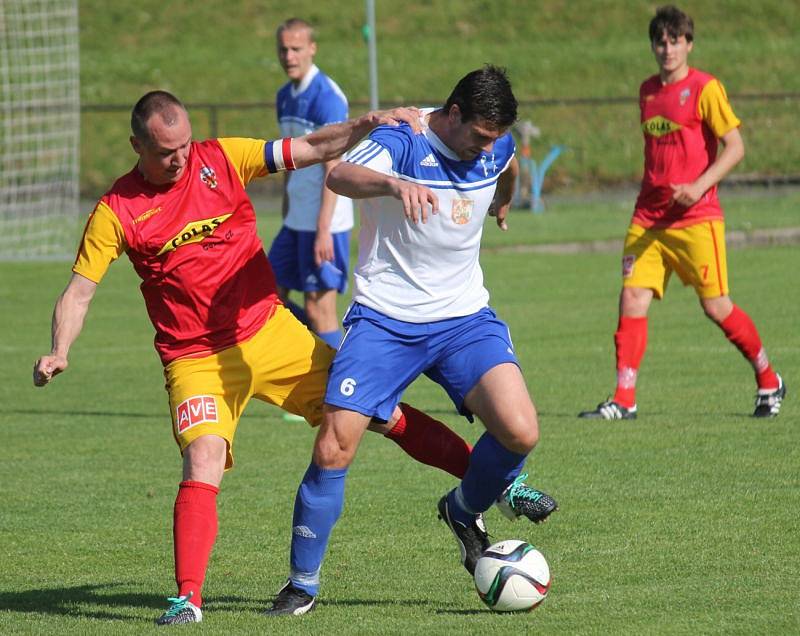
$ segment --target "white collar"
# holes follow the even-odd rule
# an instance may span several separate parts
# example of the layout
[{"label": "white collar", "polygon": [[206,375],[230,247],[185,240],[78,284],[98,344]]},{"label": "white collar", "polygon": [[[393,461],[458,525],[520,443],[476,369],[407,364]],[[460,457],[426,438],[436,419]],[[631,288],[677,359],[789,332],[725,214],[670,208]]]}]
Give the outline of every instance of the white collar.
[{"label": "white collar", "polygon": [[430,117],[433,112],[442,109],[430,108],[421,109],[424,123],[423,133],[433,147],[442,154],[449,159],[457,161],[461,161],[460,157],[444,143],[428,125]]},{"label": "white collar", "polygon": [[318,67],[313,63],[297,87],[295,87],[294,83],[290,82],[291,86],[291,93],[292,97],[296,97],[307,89],[313,79],[319,72]]}]

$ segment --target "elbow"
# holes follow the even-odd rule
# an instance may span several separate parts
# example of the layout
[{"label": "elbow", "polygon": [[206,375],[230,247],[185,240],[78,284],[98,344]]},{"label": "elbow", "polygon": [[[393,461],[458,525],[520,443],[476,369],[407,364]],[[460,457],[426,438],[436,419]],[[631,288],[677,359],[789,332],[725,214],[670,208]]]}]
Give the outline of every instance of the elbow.
[{"label": "elbow", "polygon": [[342,191],[343,183],[341,177],[340,164],[336,166],[329,172],[325,183],[326,187],[335,193],[342,195],[346,193]]},{"label": "elbow", "polygon": [[741,137],[737,135],[734,139],[730,140],[729,144],[726,146],[725,150],[729,152],[734,166],[737,164],[745,157],[745,145]]}]

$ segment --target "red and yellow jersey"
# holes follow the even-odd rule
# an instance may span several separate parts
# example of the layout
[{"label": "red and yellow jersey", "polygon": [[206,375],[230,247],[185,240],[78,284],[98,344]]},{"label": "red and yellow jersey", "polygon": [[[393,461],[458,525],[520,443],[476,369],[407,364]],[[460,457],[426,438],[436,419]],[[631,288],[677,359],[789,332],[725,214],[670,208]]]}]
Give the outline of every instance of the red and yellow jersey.
[{"label": "red and yellow jersey", "polygon": [[692,183],[717,159],[718,139],[741,124],[733,112],[721,83],[712,75],[690,68],[687,77],[673,84],[663,84],[658,75],[649,78],[640,87],[641,124],[644,135],[644,175],[632,222],[645,227],[683,227],[704,220],[724,218],[718,199],[716,185],[707,191],[699,201],[688,208],[672,202],[672,185]]},{"label": "red and yellow jersey", "polygon": [[192,142],[186,167],[178,183],[158,187],[147,182],[136,168],[118,180],[99,202],[88,221],[72,271],[98,283],[111,263],[125,251],[142,281],[140,286],[151,322],[156,329],[155,346],[164,364],[179,357],[208,355],[252,337],[270,316],[277,301],[275,278],[256,232],[256,215],[244,188],[252,179],[291,166],[289,140],[273,142],[252,139],[232,138]]}]

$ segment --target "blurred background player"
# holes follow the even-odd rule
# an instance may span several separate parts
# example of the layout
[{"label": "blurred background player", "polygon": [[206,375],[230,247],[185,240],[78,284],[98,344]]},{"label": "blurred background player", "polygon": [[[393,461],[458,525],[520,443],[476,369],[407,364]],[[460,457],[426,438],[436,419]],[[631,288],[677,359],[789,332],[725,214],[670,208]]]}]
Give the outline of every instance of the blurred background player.
[{"label": "blurred background player", "polygon": [[[782,378],[772,369],[757,330],[749,316],[729,298],[723,214],[717,195],[717,185],[744,156],[744,145],[739,129],[740,121],[733,112],[721,83],[713,76],[688,66],[688,56],[693,47],[693,20],[673,5],[659,8],[649,27],[649,39],[660,72],[646,80],[640,87],[641,124],[645,143],[644,177],[624,246],[622,262],[623,287],[620,295],[618,328],[615,334],[617,381],[615,395],[592,410],[579,413],[579,418],[634,419],[637,413],[635,393],[638,371],[647,343],[647,312],[654,296],[661,300],[671,273],[676,272],[685,285],[693,285],[703,310],[752,365],[757,383],[754,417],[777,416],[786,391]],[[718,154],[719,142],[724,147]]]},{"label": "blurred background player", "polygon": [[[349,266],[349,235],[353,225],[353,205],[350,199],[335,195],[325,184],[328,173],[341,160],[337,158],[284,175],[283,224],[269,251],[269,258],[275,272],[280,296],[295,315],[333,348],[337,348],[341,337],[335,296],[346,291]],[[293,18],[281,24],[276,33],[278,59],[289,80],[278,92],[276,97],[277,113],[281,136],[292,137],[306,135],[323,126],[346,120],[349,116],[347,99],[337,84],[313,63],[317,48],[313,28],[304,20]],[[290,290],[302,291],[304,298],[302,309],[289,300]]]},{"label": "blurred background player", "polygon": [[[518,170],[509,128],[516,119],[517,103],[503,70],[488,65],[461,78],[444,106],[428,113],[427,126],[420,135],[404,125],[395,130],[384,126],[376,131],[332,171],[327,183],[338,193],[355,198],[382,197],[363,207],[353,302],[344,320],[346,334],[332,365],[325,400],[325,415],[314,446],[313,457],[295,500],[289,580],[281,590],[269,614],[301,614],[313,609],[320,582],[320,569],[332,529],[343,508],[345,476],[371,418],[384,419],[393,412],[404,390],[423,373],[443,387],[461,414],[472,420],[475,414],[486,428],[470,455],[469,466],[459,485],[440,499],[437,510],[456,538],[462,563],[471,574],[480,555],[489,545],[482,515],[498,498],[521,487],[521,469],[539,437],[537,416],[518,363],[508,329],[490,307],[478,258],[484,220],[493,209],[503,230]],[[529,519],[540,522],[556,509],[556,502],[544,493],[532,490],[522,501]]]}]

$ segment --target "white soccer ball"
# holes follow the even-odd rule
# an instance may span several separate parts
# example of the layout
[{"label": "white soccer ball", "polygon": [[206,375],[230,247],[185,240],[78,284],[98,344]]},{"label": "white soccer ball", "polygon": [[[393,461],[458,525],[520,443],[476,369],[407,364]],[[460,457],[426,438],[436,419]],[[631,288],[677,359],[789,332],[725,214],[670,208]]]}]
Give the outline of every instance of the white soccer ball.
[{"label": "white soccer ball", "polygon": [[506,540],[490,546],[477,561],[474,577],[476,588],[480,597],[486,605],[495,611],[529,611],[535,608],[545,599],[550,587],[550,575],[549,566],[543,554],[527,542],[517,540]]}]

